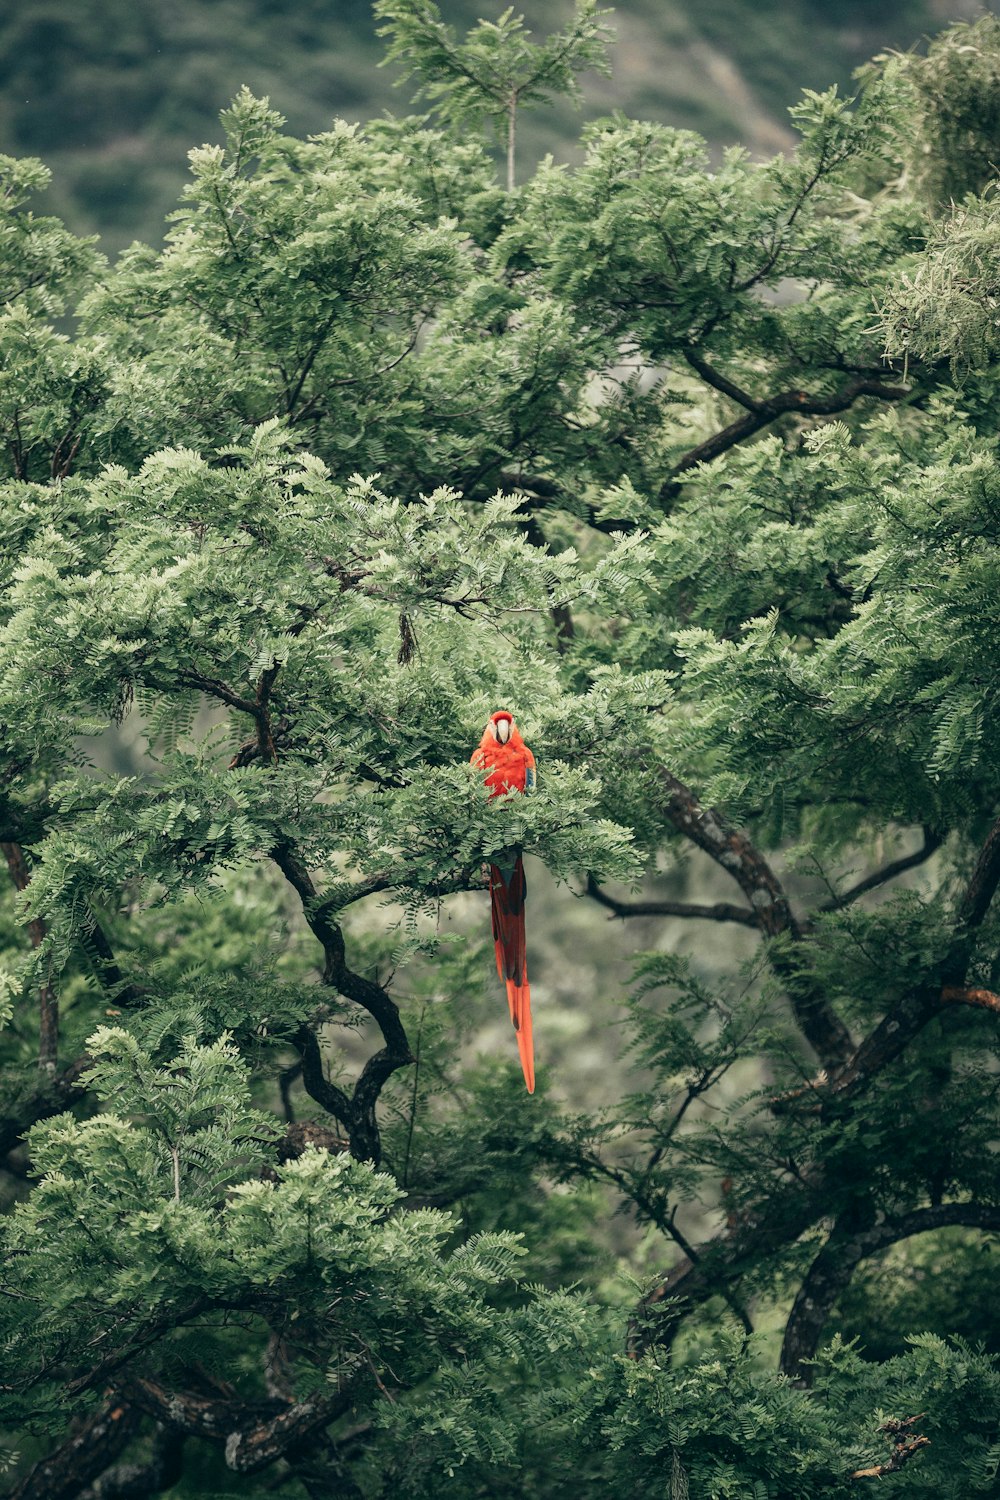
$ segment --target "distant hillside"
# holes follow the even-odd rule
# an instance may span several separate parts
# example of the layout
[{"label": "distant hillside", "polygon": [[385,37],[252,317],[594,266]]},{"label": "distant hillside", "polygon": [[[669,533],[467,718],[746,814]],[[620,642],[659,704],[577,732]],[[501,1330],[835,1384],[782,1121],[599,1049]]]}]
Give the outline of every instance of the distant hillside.
[{"label": "distant hillside", "polygon": [[[46,206],[80,232],[101,232],[111,252],[134,237],[156,240],[183,181],[188,147],[219,136],[218,113],[243,82],[272,99],[298,134],[323,129],[335,115],[363,119],[387,109],[405,113],[410,99],[378,65],[381,50],[367,0],[9,0],[0,12],[0,151],[41,156],[56,173]],[[852,69],[881,47],[907,48],[951,20],[975,15],[984,7],[963,0],[701,0],[621,0],[613,16],[618,33],[613,80],[593,79],[587,92],[589,116],[615,108],[699,130],[716,145],[740,140],[758,152],[775,151],[788,139],[785,109],[803,87],[848,86]],[[580,122],[565,110],[524,120],[524,159],[569,152]],[[533,0],[520,8],[536,31],[553,29],[570,13],[570,0]],[[486,0],[439,0],[444,17],[463,28],[503,7]]]}]

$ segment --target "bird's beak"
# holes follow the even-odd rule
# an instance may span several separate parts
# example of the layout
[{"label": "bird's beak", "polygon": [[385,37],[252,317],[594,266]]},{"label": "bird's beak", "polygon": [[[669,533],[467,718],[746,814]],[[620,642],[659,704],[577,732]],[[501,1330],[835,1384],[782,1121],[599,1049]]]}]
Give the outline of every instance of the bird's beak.
[{"label": "bird's beak", "polygon": [[509,737],[510,727],[510,720],[506,719],[500,719],[496,726],[498,742],[505,745]]}]

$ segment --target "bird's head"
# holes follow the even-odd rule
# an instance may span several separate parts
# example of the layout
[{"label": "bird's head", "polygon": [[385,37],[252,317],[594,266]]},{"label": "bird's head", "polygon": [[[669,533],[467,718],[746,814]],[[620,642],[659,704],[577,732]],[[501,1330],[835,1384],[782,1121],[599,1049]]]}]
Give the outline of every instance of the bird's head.
[{"label": "bird's head", "polygon": [[503,745],[509,743],[515,728],[512,714],[505,710],[495,711],[491,716],[487,725],[487,730],[498,744]]}]

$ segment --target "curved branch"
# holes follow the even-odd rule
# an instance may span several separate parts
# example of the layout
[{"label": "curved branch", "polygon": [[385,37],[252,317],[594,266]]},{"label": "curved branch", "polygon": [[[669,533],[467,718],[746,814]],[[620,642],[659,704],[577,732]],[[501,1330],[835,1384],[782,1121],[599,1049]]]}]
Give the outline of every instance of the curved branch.
[{"label": "curved branch", "polygon": [[82,1490],[108,1468],[135,1434],[139,1424],[138,1411],[114,1396],[47,1457],[36,1463],[27,1476],[9,1492],[7,1500],[76,1500]]},{"label": "curved branch", "polygon": [[697,1258],[687,1254],[640,1301],[628,1325],[626,1346],[635,1357],[655,1344],[670,1346],[684,1317],[742,1276],[763,1256],[772,1254],[794,1242],[823,1215],[825,1204],[822,1175],[816,1173],[774,1190],[766,1200],[734,1217],[731,1226],[697,1249]]},{"label": "curved branch", "polygon": [[[787,934],[796,941],[803,937],[803,929],[795,917],[781,883],[757,848],[717,810],[704,807],[692,791],[664,768],[659,773],[667,795],[662,812],[673,826],[730,874],[746,895],[757,927],[768,938]],[[772,948],[771,965],[786,986],[798,1025],[828,1072],[834,1073],[844,1066],[854,1051],[851,1035],[818,987],[804,982],[788,955]]]},{"label": "curved branch", "polygon": [[316,1395],[299,1402],[288,1403],[277,1397],[255,1402],[202,1397],[188,1392],[168,1391],[151,1379],[141,1378],[129,1387],[128,1396],[136,1406],[178,1431],[224,1444],[226,1465],[237,1473],[254,1473],[267,1466],[316,1429],[343,1414],[353,1402],[353,1393],[341,1392],[327,1396]]},{"label": "curved branch", "polygon": [[925,827],[923,831],[923,842],[920,848],[909,855],[896,859],[858,882],[840,895],[831,898],[817,907],[820,912],[837,911],[850,904],[861,895],[879,887],[903,873],[922,864],[939,849],[943,841],[940,835]]},{"label": "curved branch", "polygon": [[711,906],[688,903],[657,900],[653,901],[623,902],[612,897],[602,889],[594,877],[588,873],[586,894],[620,918],[672,916],[676,917],[705,919],[720,922],[732,922],[756,928],[759,924],[752,909],[725,903],[717,903]]},{"label": "curved branch", "polygon": [[148,1500],[149,1496],[171,1489],[182,1478],[184,1436],[158,1423],[153,1438],[149,1460],[145,1463],[129,1462],[119,1463],[107,1470],[78,1496],[76,1500]]},{"label": "curved branch", "polygon": [[860,396],[871,396],[888,401],[901,401],[913,394],[909,388],[888,386],[871,377],[859,376],[828,396],[813,396],[801,390],[783,392],[756,402],[745,415],[706,439],[680,458],[672,467],[660,490],[659,500],[665,505],[674,497],[678,477],[697,465],[711,461],[785,414],[796,413],[803,416],[834,415],[849,409]]},{"label": "curved branch", "polygon": [[[971,995],[964,983],[977,932],[988,912],[1000,882],[1000,818],[996,819],[981,849],[956,911],[953,940],[936,976],[903,996],[861,1043],[831,1086],[832,1091],[841,1095],[861,1087],[903,1052],[913,1038],[938,1011],[942,1001],[957,1000],[960,992]],[[964,1003],[981,1003],[993,1008],[990,1002],[968,1000]]]},{"label": "curved branch", "polygon": [[310,1026],[301,1027],[296,1039],[302,1056],[304,1084],[310,1095],[339,1118],[350,1135],[352,1155],[378,1164],[381,1158],[381,1139],[376,1117],[376,1107],[381,1090],[392,1073],[414,1061],[398,1008],[382,985],[352,971],[347,964],[345,941],[330,904],[321,902],[310,874],[288,842],[277,845],[272,852],[273,859],[300,897],[307,923],[322,946],[325,959],[322,981],[372,1014],[380,1029],[385,1045],[368,1060],[350,1098],[324,1078],[318,1042]]},{"label": "curved branch", "polygon": [[958,1003],[986,1009],[1000,1013],[1000,996],[994,992],[983,988],[970,988],[947,986],[942,988],[940,999],[944,1003]]},{"label": "curved branch", "polygon": [[963,1226],[986,1230],[1000,1229],[1000,1206],[971,1203],[951,1203],[922,1208],[896,1219],[887,1219],[861,1230],[842,1230],[836,1226],[812,1263],[801,1284],[786,1325],[780,1360],[781,1371],[805,1385],[812,1384],[812,1365],[826,1322],[837,1298],[850,1282],[859,1263],[895,1243],[938,1228]]}]

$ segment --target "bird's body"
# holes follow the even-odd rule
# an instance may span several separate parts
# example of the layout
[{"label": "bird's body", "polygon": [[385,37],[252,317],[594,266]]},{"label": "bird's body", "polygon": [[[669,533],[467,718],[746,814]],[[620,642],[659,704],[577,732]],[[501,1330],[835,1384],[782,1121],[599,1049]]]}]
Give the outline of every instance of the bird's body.
[{"label": "bird's body", "polygon": [[[526,965],[524,909],[526,889],[521,848],[515,845],[492,853],[489,869],[493,933],[498,974],[505,981],[511,1019],[517,1033],[519,1054],[528,1093],[534,1092],[534,1069],[530,995]],[[491,716],[481,741],[471,758],[472,763],[488,773],[484,779],[492,797],[533,791],[535,779],[535,761],[508,712],[500,710]]]}]

